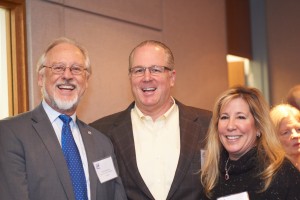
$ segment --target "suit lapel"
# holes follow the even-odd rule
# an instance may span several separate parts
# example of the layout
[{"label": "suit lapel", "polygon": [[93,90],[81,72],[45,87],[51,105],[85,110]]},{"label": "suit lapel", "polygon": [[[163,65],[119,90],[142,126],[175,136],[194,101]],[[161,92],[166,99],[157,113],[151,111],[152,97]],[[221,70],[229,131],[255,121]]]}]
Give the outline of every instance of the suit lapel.
[{"label": "suit lapel", "polygon": [[187,172],[188,172],[189,166],[192,162],[193,157],[194,153],[194,148],[195,150],[198,142],[199,134],[201,130],[201,125],[200,127],[196,121],[198,116],[191,113],[187,112],[184,105],[178,102],[175,102],[178,104],[179,108],[180,138],[180,145],[181,143],[180,151],[180,155],[177,168],[167,199],[170,199],[174,193],[178,188],[180,184],[184,178]]},{"label": "suit lapel", "polygon": [[69,200],[70,199],[74,199],[74,197],[71,180],[69,174],[66,162],[62,153],[60,145],[54,130],[48,117],[42,106],[42,104],[40,104],[37,108],[32,111],[32,114],[33,126],[37,133],[40,137],[51,157],[62,185]]},{"label": "suit lapel", "polygon": [[[188,112],[184,105],[176,101],[179,107],[180,135],[180,140],[181,146],[180,151],[180,155],[176,172],[167,199],[170,199],[178,188],[187,173],[192,160],[195,153],[193,150],[197,148],[199,136],[202,128],[197,121],[199,116],[192,113]],[[149,198],[154,199],[152,195],[147,187],[140,174],[137,167],[135,150],[130,112],[134,104],[131,104],[119,117],[115,122],[113,128],[110,133],[114,142],[115,146],[118,150],[127,170],[126,170],[130,175],[137,185]]]},{"label": "suit lapel", "polygon": [[128,109],[124,111],[116,121],[112,130],[110,134],[111,134],[115,144],[115,148],[118,148],[118,150],[127,170],[126,170],[130,175],[135,182],[136,184],[149,198],[154,199],[152,195],[147,187],[140,174],[137,166],[135,148],[134,144],[134,140],[132,130],[131,115],[130,117],[131,109],[134,104],[131,104]]},{"label": "suit lapel", "polygon": [[96,153],[97,153],[94,146],[95,144],[93,140],[92,132],[88,129],[88,126],[87,126],[79,120],[77,120],[77,122],[80,132],[85,148],[88,164],[89,171],[90,189],[91,196],[91,200],[96,200],[97,181],[98,177],[92,163],[94,161],[96,161],[97,157]]}]

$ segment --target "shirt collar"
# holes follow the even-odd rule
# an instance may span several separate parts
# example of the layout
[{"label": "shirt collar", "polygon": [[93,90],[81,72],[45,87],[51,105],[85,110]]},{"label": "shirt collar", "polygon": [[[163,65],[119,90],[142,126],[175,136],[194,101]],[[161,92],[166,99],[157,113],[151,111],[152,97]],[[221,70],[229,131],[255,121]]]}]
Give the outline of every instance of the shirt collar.
[{"label": "shirt collar", "polygon": [[[175,101],[173,97],[171,97],[171,98],[173,102],[172,106],[161,116],[158,119],[162,118],[167,119],[170,115],[175,109],[176,105]],[[148,118],[151,116],[144,115],[140,109],[135,105],[137,104],[135,104],[133,109],[134,111],[140,119]]]},{"label": "shirt collar", "polygon": [[[45,111],[49,118],[51,123],[52,123],[63,113],[60,113],[58,112],[48,105],[48,104],[44,99],[42,102],[42,105],[45,110]],[[76,111],[74,114],[69,117],[71,117],[73,122],[77,121],[76,120]]]}]

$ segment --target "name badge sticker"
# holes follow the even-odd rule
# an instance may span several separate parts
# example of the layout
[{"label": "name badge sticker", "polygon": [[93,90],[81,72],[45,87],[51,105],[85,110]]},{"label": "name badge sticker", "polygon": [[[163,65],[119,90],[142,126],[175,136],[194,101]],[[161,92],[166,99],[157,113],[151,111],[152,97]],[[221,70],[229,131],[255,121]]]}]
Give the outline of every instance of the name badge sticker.
[{"label": "name badge sticker", "polygon": [[216,199],[219,200],[250,200],[249,197],[248,192],[241,192],[243,193],[239,193],[235,194],[222,197]]},{"label": "name badge sticker", "polygon": [[111,159],[111,155],[110,157],[94,162],[93,163],[95,169],[98,177],[101,183],[104,183],[117,177],[119,177],[118,176],[115,169],[112,158]]}]

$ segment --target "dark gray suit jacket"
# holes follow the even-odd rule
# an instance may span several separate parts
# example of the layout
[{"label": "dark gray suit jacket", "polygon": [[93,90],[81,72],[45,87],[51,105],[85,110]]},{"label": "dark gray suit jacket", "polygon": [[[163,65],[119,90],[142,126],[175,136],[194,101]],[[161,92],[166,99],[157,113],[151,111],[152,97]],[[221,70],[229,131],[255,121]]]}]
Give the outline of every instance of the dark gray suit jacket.
[{"label": "dark gray suit jacket", "polygon": [[[73,200],[74,198],[71,181],[66,163],[57,137],[48,117],[41,104],[32,111],[7,119],[0,121],[0,200],[7,200]],[[92,162],[111,156],[113,158],[115,167],[117,168],[113,147],[110,140],[104,135],[77,119],[77,122],[85,148],[87,156],[89,171],[91,195],[91,200],[99,200],[126,199],[124,188],[119,177],[102,184],[100,183]]]},{"label": "dark gray suit jacket", "polygon": [[[211,116],[211,112],[206,110],[186,106],[177,101],[176,102],[179,107],[180,129],[181,147],[179,161],[173,182],[170,189],[167,199],[178,200],[199,200],[199,197],[201,189],[201,184],[199,176],[199,172],[201,164],[200,150],[204,148],[204,141],[210,120]],[[127,195],[128,199],[137,200],[152,200],[154,198],[147,187],[140,174],[137,167],[135,150],[130,112],[134,105],[133,102],[126,110],[98,120],[90,124],[92,126],[99,130],[110,137],[114,145],[119,166],[121,176]]]}]

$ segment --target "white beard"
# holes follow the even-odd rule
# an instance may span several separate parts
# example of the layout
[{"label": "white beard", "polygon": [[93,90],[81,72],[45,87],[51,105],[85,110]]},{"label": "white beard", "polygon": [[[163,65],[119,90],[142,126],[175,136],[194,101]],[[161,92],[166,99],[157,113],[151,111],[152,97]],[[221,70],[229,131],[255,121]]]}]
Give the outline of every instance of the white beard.
[{"label": "white beard", "polygon": [[54,108],[56,108],[60,110],[64,110],[67,111],[72,109],[78,106],[79,98],[77,94],[73,99],[69,100],[66,100],[58,98],[55,94],[55,92],[53,97],[50,97],[45,88],[45,81],[42,88],[42,93],[44,98],[49,101],[51,105],[50,106]]}]

